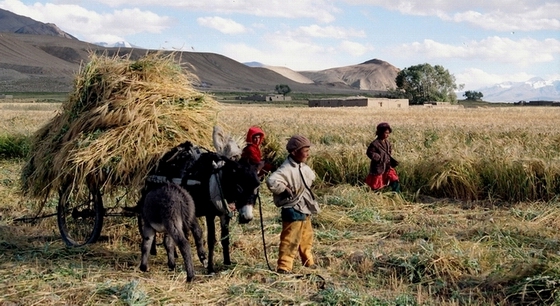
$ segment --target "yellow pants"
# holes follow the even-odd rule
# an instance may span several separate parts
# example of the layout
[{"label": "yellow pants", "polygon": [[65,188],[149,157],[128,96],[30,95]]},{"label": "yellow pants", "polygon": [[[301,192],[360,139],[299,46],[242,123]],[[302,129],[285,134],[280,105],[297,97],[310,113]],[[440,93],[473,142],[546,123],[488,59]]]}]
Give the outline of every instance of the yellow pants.
[{"label": "yellow pants", "polygon": [[314,265],[314,261],[312,253],[313,232],[311,222],[311,217],[307,215],[305,221],[294,221],[288,222],[284,221],[282,224],[282,230],[280,238],[279,253],[277,268],[279,270],[291,271],[293,266],[293,262],[296,255],[299,252],[303,265],[307,267]]}]

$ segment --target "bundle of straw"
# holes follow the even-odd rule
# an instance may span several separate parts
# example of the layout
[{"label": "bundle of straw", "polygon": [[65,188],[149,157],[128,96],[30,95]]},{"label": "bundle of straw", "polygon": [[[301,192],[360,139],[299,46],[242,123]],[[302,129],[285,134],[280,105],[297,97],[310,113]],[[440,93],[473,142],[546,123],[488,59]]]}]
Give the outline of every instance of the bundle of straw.
[{"label": "bundle of straw", "polygon": [[74,88],[67,101],[63,104],[62,111],[35,133],[32,145],[32,155],[22,171],[22,186],[26,194],[33,197],[48,197],[51,191],[63,188],[82,188],[88,184],[103,189],[105,193],[113,193],[118,187],[135,188],[141,187],[147,174],[165,152],[186,140],[205,147],[212,143],[211,133],[216,117],[216,101],[191,87],[192,77],[174,60],[175,54],[154,53],[133,61],[129,57],[123,58],[91,54],[89,63],[81,68],[74,81]]}]

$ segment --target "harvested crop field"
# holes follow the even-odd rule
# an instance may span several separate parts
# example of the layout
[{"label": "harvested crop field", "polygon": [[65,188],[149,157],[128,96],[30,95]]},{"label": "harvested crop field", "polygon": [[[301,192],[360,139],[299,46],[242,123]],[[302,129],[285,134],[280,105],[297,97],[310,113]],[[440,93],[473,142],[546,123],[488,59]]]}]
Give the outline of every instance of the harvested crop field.
[{"label": "harvested crop field", "polygon": [[[360,108],[317,108],[219,104],[216,121],[226,130],[242,139],[249,126],[257,124],[267,132],[264,152],[278,151],[274,160],[281,161],[286,155],[284,148],[287,138],[296,133],[308,136],[313,144],[309,163],[319,176],[314,186],[323,210],[313,221],[315,235],[314,250],[319,266],[318,270],[309,270],[296,263],[293,275],[281,275],[269,270],[264,256],[259,217],[247,225],[231,224],[233,266],[221,266],[221,247],[217,248],[218,273],[208,276],[199,261],[194,263],[197,275],[193,284],[186,284],[182,266],[171,272],[167,269],[164,249],[159,247],[157,256],[150,257],[150,271],[144,274],[138,269],[140,258],[139,237],[135,218],[116,216],[106,218],[100,242],[80,248],[67,248],[61,240],[53,213],[57,204],[56,194],[48,199],[41,213],[47,217],[29,222],[20,218],[34,216],[38,203],[20,193],[20,174],[25,161],[16,155],[0,157],[0,303],[23,305],[113,304],[118,305],[256,305],[299,304],[336,305],[549,305],[560,303],[560,245],[558,236],[560,222],[560,109],[531,107],[444,109],[375,110]],[[383,120],[391,124],[394,155],[401,163],[397,169],[403,186],[403,195],[370,192],[363,184],[368,165],[365,149],[374,136],[374,126]],[[52,104],[36,104],[32,107],[0,104],[0,138],[15,135],[29,136],[56,114]],[[275,268],[281,223],[269,191],[263,185],[261,192],[266,249],[271,268]],[[105,206],[117,212],[121,206],[135,204],[118,202],[121,194],[103,198]]]}]

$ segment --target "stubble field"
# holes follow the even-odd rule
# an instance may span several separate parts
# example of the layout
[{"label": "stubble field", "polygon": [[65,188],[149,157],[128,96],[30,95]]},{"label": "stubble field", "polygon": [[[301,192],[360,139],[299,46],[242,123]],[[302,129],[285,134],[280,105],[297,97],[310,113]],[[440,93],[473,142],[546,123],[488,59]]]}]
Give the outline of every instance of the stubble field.
[{"label": "stubble field", "polygon": [[[102,241],[82,248],[65,248],[53,217],[42,218],[32,223],[22,222],[18,218],[33,216],[38,201],[23,197],[19,191],[19,177],[23,160],[15,158],[0,158],[0,303],[20,305],[84,305],[103,304],[126,305],[276,305],[280,304],[357,305],[507,305],[560,303],[560,247],[557,234],[560,228],[560,108],[512,108],[375,110],[360,108],[339,108],[276,107],[269,105],[222,105],[215,122],[242,139],[249,125],[260,125],[267,133],[266,152],[277,151],[276,163],[286,155],[284,147],[286,139],[296,133],[308,136],[313,143],[311,165],[319,177],[315,186],[323,212],[313,220],[315,235],[314,250],[320,268],[313,271],[295,264],[295,275],[281,275],[269,270],[264,257],[259,217],[248,225],[231,224],[233,266],[225,267],[217,255],[219,273],[208,276],[199,262],[195,262],[197,277],[194,283],[186,285],[183,267],[168,272],[163,247],[150,260],[150,272],[139,271],[139,236],[134,218],[108,217],[102,232]],[[374,126],[381,121],[388,121],[394,129],[391,135],[395,157],[401,162],[398,168],[404,191],[402,195],[372,192],[362,185],[368,165],[365,149],[374,136]],[[57,104],[1,103],[0,108],[0,137],[11,135],[28,136],[55,114]],[[281,227],[278,210],[272,203],[270,194],[263,185],[261,192],[266,247],[270,264],[274,270]],[[54,213],[57,198],[48,200],[42,215]],[[103,198],[106,207],[116,207],[115,199]]]}]

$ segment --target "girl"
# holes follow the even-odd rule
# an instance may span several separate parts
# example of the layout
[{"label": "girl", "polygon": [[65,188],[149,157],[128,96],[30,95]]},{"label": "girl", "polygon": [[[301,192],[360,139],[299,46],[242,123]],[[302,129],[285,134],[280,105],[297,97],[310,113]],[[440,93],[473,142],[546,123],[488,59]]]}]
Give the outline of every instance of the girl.
[{"label": "girl", "polygon": [[369,173],[366,179],[366,184],[372,188],[372,190],[378,190],[386,186],[390,186],[393,192],[400,192],[400,185],[398,176],[394,168],[399,164],[391,155],[392,151],[392,146],[388,139],[392,130],[389,124],[384,122],[377,125],[376,132],[377,138],[370,143],[366,152],[366,154],[371,161],[370,164]]}]

